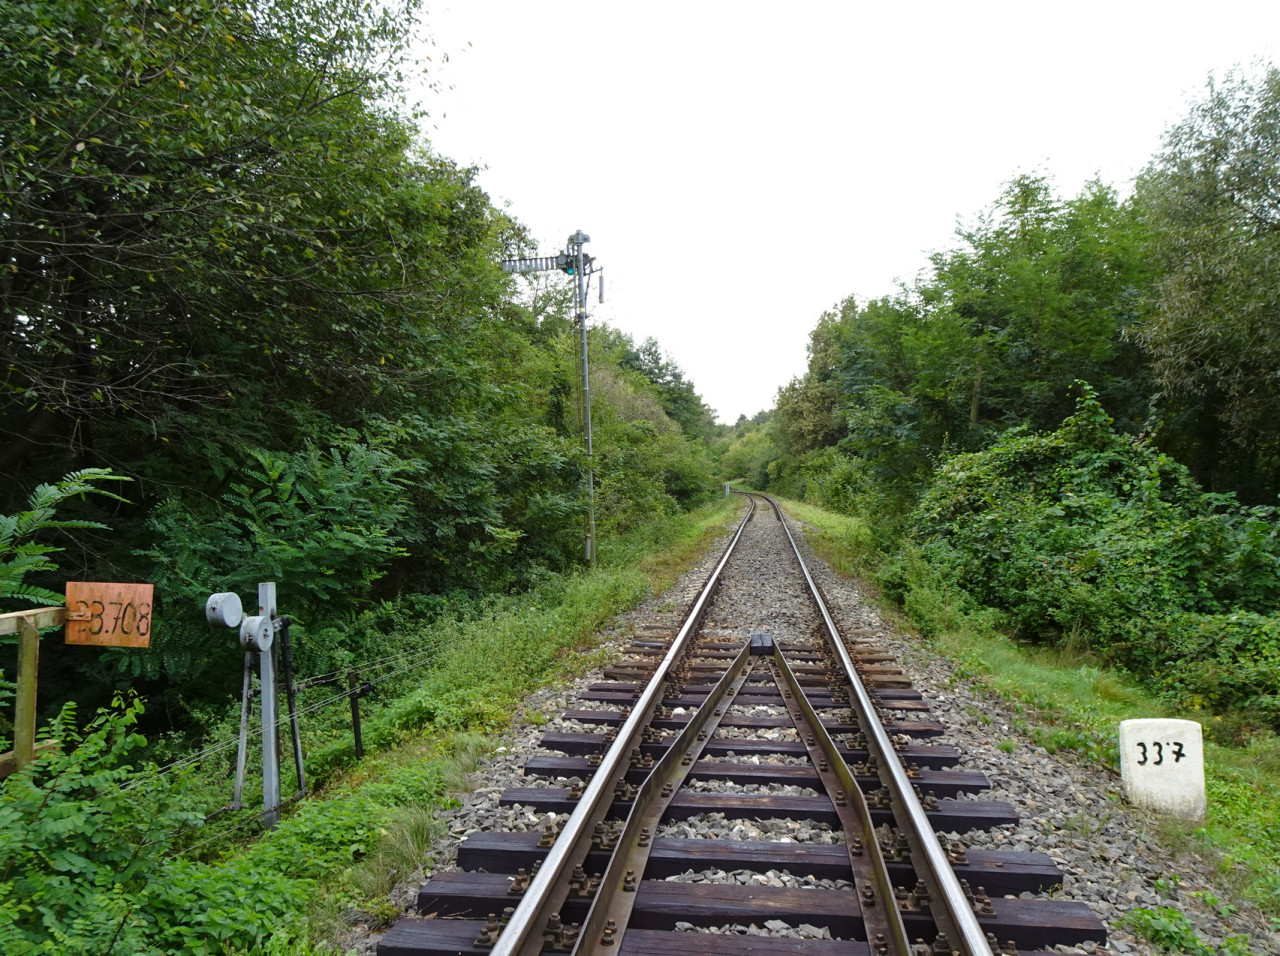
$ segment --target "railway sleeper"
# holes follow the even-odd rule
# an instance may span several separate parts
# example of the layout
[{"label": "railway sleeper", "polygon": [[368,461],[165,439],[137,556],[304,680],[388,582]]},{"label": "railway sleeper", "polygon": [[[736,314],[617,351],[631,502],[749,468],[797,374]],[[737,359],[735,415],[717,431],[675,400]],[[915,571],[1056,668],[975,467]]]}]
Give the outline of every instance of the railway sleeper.
[{"label": "railway sleeper", "polygon": [[[881,688],[870,696],[881,709],[891,711],[928,713],[930,707],[917,693],[907,688]],[[604,703],[627,707],[633,705],[637,697],[633,691],[587,691],[578,696],[580,700],[596,703]],[[742,706],[780,706],[783,699],[777,692],[770,694],[743,693],[734,698],[734,702]],[[807,696],[817,709],[848,707],[848,698],[843,694],[837,698],[827,691],[814,691]],[[696,708],[705,701],[705,694],[682,693],[662,699],[662,705],[671,708]],[[893,690],[902,690],[906,695],[891,695]]]},{"label": "railway sleeper", "polygon": [[[901,734],[913,737],[928,737],[945,735],[947,729],[937,721],[919,719],[882,722],[889,735]],[[745,715],[729,713],[720,722],[720,727],[759,728],[789,727],[794,725],[789,717]],[[562,712],[561,718],[587,724],[599,724],[622,725],[627,715],[620,710],[572,709]],[[674,714],[651,721],[651,725],[657,729],[673,730],[678,731],[684,727],[692,714],[687,711],[682,714]],[[834,738],[860,733],[860,727],[855,724],[824,718],[823,725]]]},{"label": "railway sleeper", "polygon": [[[813,939],[749,935],[745,932],[709,933],[658,930],[628,929],[618,950],[618,956],[874,956],[873,948],[866,941]],[[487,919],[453,919],[445,920],[417,917],[406,917],[398,922],[378,943],[378,956],[488,956],[491,948],[474,945],[474,941],[487,924]],[[1016,949],[1017,956],[1060,956],[1056,951]]]},{"label": "railway sleeper", "polygon": [[[739,785],[777,783],[821,789],[820,776],[812,766],[794,765],[770,765],[700,760],[693,765],[686,781],[727,780]],[[988,778],[981,771],[919,769],[913,779],[923,792],[933,792],[939,797],[952,797],[959,793],[978,793],[990,787]],[[585,757],[534,756],[525,763],[524,773],[526,777],[577,777],[586,781],[596,770]],[[865,793],[880,789],[881,779],[872,773],[855,773],[855,778]],[[633,767],[627,774],[627,782],[637,786],[647,778],[649,770],[641,767]]]},{"label": "railway sleeper", "polygon": [[[840,824],[836,809],[828,796],[798,796],[750,793],[718,793],[679,791],[670,801],[662,821],[685,819],[698,814],[723,813],[728,816],[761,819],[802,819],[839,828]],[[934,831],[963,832],[974,829],[988,829],[1018,822],[1018,817],[1013,807],[1005,801],[939,800],[937,809],[925,810]],[[567,788],[511,788],[500,794],[499,803],[502,807],[518,805],[543,813],[572,813],[579,801]],[[872,826],[894,825],[893,811],[887,807],[871,807]],[[625,820],[633,803],[628,800],[614,800],[610,812],[612,816]]]},{"label": "railway sleeper", "polygon": [[[864,667],[861,675],[870,688],[878,684],[889,685],[883,689],[909,689],[910,685],[900,669],[895,667]],[[635,695],[642,690],[644,685],[631,681],[600,681],[588,685],[586,693],[617,693]],[[830,690],[822,691],[834,677],[825,673],[819,674],[798,675],[801,685],[806,688],[818,688],[818,694],[809,693],[810,698],[831,695]],[[762,695],[781,697],[783,692],[772,681],[762,680],[750,684],[743,691],[741,696]],[[704,697],[713,689],[714,683],[696,683],[689,681],[684,684],[684,694]],[[703,677],[707,675],[699,674],[692,676]]]},{"label": "railway sleeper", "polygon": [[[777,870],[824,879],[847,879],[850,871],[846,846],[755,840],[722,841],[656,836],[645,873],[647,877],[661,879],[691,870],[734,869]],[[984,887],[991,896],[1055,891],[1062,886],[1062,874],[1048,854],[1032,851],[998,851],[970,848],[965,853],[966,862],[952,866],[958,877],[975,887]],[[463,869],[515,875],[522,868],[528,871],[545,858],[548,850],[537,845],[542,836],[536,831],[516,832],[479,831],[468,836],[458,848],[457,865]],[[888,868],[895,885],[911,885],[916,881],[910,862],[889,860]],[[585,865],[588,872],[602,872],[609,859],[608,850],[592,849]]]},{"label": "railway sleeper", "polygon": [[[628,930],[618,950],[619,956],[762,956],[872,956],[872,948],[865,942],[842,940],[795,939],[775,937],[644,930]],[[406,918],[399,921],[379,942],[377,956],[488,956],[489,947],[475,947],[474,941],[486,924],[484,919],[443,920],[420,918]]]},{"label": "railway sleeper", "polygon": [[[723,757],[731,754],[737,757],[767,756],[808,757],[808,751],[802,743],[795,741],[775,741],[746,738],[724,738],[716,737],[706,742],[705,755]],[[960,761],[960,753],[957,748],[945,745],[930,745],[911,742],[896,752],[908,766],[913,763],[921,768],[942,769],[954,766]],[[577,732],[552,732],[544,735],[539,743],[543,748],[568,754],[583,755],[597,754],[608,743],[603,735]],[[869,753],[865,750],[841,746],[840,754],[851,766],[868,761]],[[670,747],[669,741],[641,743],[642,752],[658,757]]]},{"label": "railway sleeper", "polygon": [[[857,940],[865,936],[858,910],[850,897],[852,890],[839,890],[645,879],[639,883],[628,929],[674,930],[677,923],[710,926],[757,923],[778,919],[793,926],[808,924],[827,928],[833,936]],[[1105,942],[1105,930],[1087,905],[1076,901],[1037,899],[998,898],[991,900],[989,915],[979,915],[979,923],[998,940],[1013,940],[1021,950],[1054,944],[1074,945],[1088,941]],[[419,892],[419,912],[438,919],[477,918],[513,905],[516,898],[507,892],[512,878],[501,874],[454,871],[434,878]],[[927,909],[913,907],[902,911],[910,935],[932,939],[936,931]],[[590,905],[590,898],[569,898],[560,912],[565,923],[582,922]]]}]

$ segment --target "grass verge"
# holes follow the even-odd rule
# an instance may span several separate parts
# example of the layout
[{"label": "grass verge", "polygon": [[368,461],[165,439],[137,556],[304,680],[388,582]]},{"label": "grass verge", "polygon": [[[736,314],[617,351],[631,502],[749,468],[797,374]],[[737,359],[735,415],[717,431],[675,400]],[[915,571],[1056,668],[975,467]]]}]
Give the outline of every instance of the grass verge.
[{"label": "grass verge", "polygon": [[[899,603],[882,602],[882,610],[909,631],[919,635],[930,652],[944,655],[952,664],[955,677],[980,686],[1006,703],[1016,717],[1015,728],[1052,752],[1068,749],[1117,771],[1118,765],[1117,724],[1122,720],[1141,717],[1179,717],[1200,721],[1205,728],[1208,813],[1201,826],[1162,823],[1161,836],[1171,852],[1197,851],[1215,860],[1225,886],[1274,917],[1280,917],[1280,738],[1265,731],[1254,732],[1242,743],[1226,743],[1218,728],[1231,726],[1230,715],[1177,711],[1089,655],[1087,649],[1035,647],[1017,643],[999,630],[999,615],[945,584],[921,559],[905,555],[907,585]],[[802,522],[811,547],[838,572],[872,582],[885,558],[877,548],[871,528],[859,518],[835,514],[809,505],[786,501],[786,510]]]}]

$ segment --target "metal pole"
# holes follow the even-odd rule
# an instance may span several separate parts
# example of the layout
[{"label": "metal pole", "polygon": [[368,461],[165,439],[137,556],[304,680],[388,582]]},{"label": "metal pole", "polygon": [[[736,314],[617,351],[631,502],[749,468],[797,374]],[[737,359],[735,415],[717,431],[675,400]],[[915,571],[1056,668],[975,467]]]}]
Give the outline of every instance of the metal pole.
[{"label": "metal pole", "polygon": [[581,352],[583,408],[585,434],[587,506],[584,551],[586,561],[589,566],[595,566],[596,552],[591,403],[589,378],[586,300],[587,295],[584,271],[583,245],[587,238],[580,229],[569,241],[576,260],[577,302]]},{"label": "metal pole", "polygon": [[[277,691],[272,640],[261,652],[261,666],[260,689],[261,694],[263,790],[264,821],[273,828],[279,821],[280,786],[278,752]],[[259,583],[258,593],[260,612],[274,628],[274,618],[276,610],[276,588],[274,582]]]}]

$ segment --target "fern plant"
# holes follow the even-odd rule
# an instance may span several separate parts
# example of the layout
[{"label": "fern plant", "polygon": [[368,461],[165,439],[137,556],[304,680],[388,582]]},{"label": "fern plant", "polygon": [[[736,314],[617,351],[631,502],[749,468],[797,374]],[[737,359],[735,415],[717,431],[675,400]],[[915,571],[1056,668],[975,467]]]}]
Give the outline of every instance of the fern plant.
[{"label": "fern plant", "polygon": [[29,510],[10,515],[0,515],[0,600],[15,598],[39,605],[63,605],[64,595],[25,582],[26,575],[36,572],[55,570],[58,565],[48,556],[65,549],[37,539],[40,533],[55,529],[105,529],[105,524],[86,520],[64,520],[55,518],[56,508],[66,500],[75,496],[93,493],[124,501],[122,497],[97,486],[97,482],[129,480],[106,469],[90,468],[69,474],[55,484],[40,484],[28,498]]}]

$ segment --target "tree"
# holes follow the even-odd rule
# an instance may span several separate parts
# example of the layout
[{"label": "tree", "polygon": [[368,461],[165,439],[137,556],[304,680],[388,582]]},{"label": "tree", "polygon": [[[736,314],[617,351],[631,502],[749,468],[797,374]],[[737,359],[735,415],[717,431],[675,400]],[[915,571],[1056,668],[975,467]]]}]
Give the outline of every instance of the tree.
[{"label": "tree", "polygon": [[1142,377],[1134,346],[1125,343],[1120,332],[1137,320],[1139,303],[1148,281],[1138,225],[1130,207],[1120,202],[1114,190],[1097,181],[1088,183],[1076,199],[1058,200],[1045,177],[1021,175],[1011,181],[996,204],[969,227],[958,230],[964,245],[933,257],[932,296],[965,320],[974,339],[969,421],[975,426],[984,419],[1054,428],[1071,412],[1070,386],[1077,378],[1089,381],[1130,427],[1144,418]]},{"label": "tree", "polygon": [[[539,424],[519,372],[535,351],[508,298],[511,281],[495,267],[504,244],[520,235],[474,183],[474,172],[431,153],[396,106],[397,64],[413,23],[413,5],[369,5],[349,0],[184,0],[171,7],[123,0],[10,3],[0,26],[0,473],[18,468],[34,482],[94,464],[137,478],[132,506],[113,501],[111,546],[88,542],[67,572],[178,580],[153,636],[163,659],[170,640],[203,626],[187,592],[213,586],[221,564],[203,559],[209,546],[244,556],[237,573],[265,575],[283,564],[257,545],[268,540],[293,568],[333,568],[332,542],[346,535],[372,555],[372,596],[515,580],[532,565],[563,564],[578,471],[551,427]],[[291,495],[270,481],[268,502],[251,475],[267,462],[289,462]],[[323,450],[346,467],[376,458],[393,463],[362,484],[307,449]],[[375,514],[390,483],[396,516],[393,542]],[[62,652],[49,653],[42,676],[56,689]],[[162,526],[179,536],[158,546],[153,530]],[[6,482],[0,492],[13,505],[20,490]],[[166,675],[180,681],[195,672],[185,666]],[[148,555],[171,559],[160,575]],[[214,529],[235,539],[208,541]]]},{"label": "tree", "polygon": [[[577,560],[584,463],[573,431],[573,350],[561,348],[572,323],[567,285],[535,287],[522,298],[496,261],[527,243],[527,232],[493,207],[469,170],[433,153],[396,97],[418,0],[373,5],[357,0],[101,0],[18,1],[0,23],[0,475],[20,468],[28,484],[101,465],[134,479],[129,503],[90,501],[74,517],[111,525],[112,541],[83,540],[65,572],[100,580],[148,579],[160,586],[150,665],[126,650],[96,656],[91,666],[55,649],[41,663],[46,702],[145,674],[152,697],[175,690],[159,714],[235,688],[215,683],[199,595],[280,576],[281,597],[301,626],[347,651],[364,638],[341,623],[375,603],[405,594],[518,589]],[[652,430],[629,421],[598,450],[619,512],[644,518],[643,498],[666,510],[700,500],[708,481],[705,453],[678,432],[696,433],[708,415],[692,386],[654,344],[632,370],[615,367],[624,392],[651,413]],[[0,515],[21,502],[16,482],[0,484]]]},{"label": "tree", "polygon": [[621,360],[622,367],[640,372],[654,386],[659,401],[668,416],[677,423],[688,437],[705,440],[710,437],[714,421],[712,413],[695,390],[692,382],[686,379],[680,366],[664,354],[658,342],[651,336],[637,347],[628,345]]},{"label": "tree", "polygon": [[[1150,312],[1133,334],[1151,356],[1159,384],[1167,396],[1199,403],[1238,446],[1255,445],[1274,475],[1280,452],[1280,422],[1274,413],[1280,398],[1280,337],[1277,333],[1276,304],[1280,291],[1280,70],[1269,66],[1253,76],[1235,71],[1209,83],[1204,97],[1183,121],[1167,131],[1163,148],[1138,180],[1137,198],[1153,237],[1152,248],[1161,270]],[[1221,455],[1214,421],[1201,436],[1212,460]]]},{"label": "tree", "polygon": [[[979,449],[1008,428],[1025,424],[1054,428],[1071,412],[1070,384],[1078,378],[1092,383],[1126,428],[1135,432],[1147,418],[1145,378],[1137,347],[1123,340],[1122,331],[1135,321],[1148,278],[1140,227],[1132,209],[1101,183],[1089,183],[1076,199],[1059,200],[1044,177],[1019,176],[1009,183],[998,201],[959,233],[960,245],[932,257],[933,274],[890,296],[858,303],[852,296],[821,317],[811,336],[808,371],[779,392],[777,410],[778,446],[786,460],[773,470],[801,494],[804,481],[834,486],[866,474],[904,501],[920,491],[940,459],[954,452]],[[821,452],[834,444],[842,455],[859,458],[857,467]],[[809,465],[797,459],[818,454]]]},{"label": "tree", "polygon": [[852,296],[822,317],[811,336],[809,368],[805,376],[779,394],[780,445],[792,453],[808,453],[836,443],[846,453],[865,459],[875,472],[887,480],[913,482],[929,469],[931,457],[966,436],[965,416],[972,377],[974,345],[966,324],[944,305],[905,290],[896,296],[870,300],[860,306]]},{"label": "tree", "polygon": [[121,454],[97,434],[127,422],[157,434],[190,425],[192,416],[232,409],[221,424],[263,444],[281,438],[244,413],[245,402],[271,402],[274,392],[332,409],[328,395],[363,398],[450,381],[432,373],[436,350],[455,329],[423,327],[424,316],[459,318],[491,297],[502,281],[475,264],[491,258],[492,210],[465,170],[412,149],[413,127],[387,108],[412,8],[294,0],[191,0],[163,9],[151,3],[60,1],[10,4],[0,30],[0,314],[6,402],[0,414],[10,468],[41,444],[63,447],[85,461]]}]

